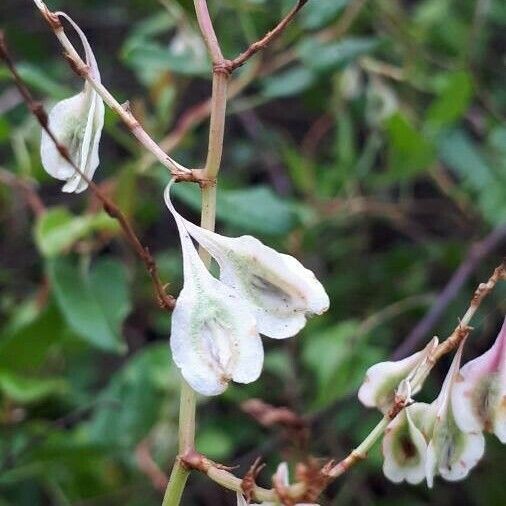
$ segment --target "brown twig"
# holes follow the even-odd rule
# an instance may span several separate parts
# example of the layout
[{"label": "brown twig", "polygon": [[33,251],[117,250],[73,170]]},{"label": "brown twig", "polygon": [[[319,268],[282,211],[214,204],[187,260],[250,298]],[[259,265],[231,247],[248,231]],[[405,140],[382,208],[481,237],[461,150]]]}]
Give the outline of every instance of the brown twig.
[{"label": "brown twig", "polygon": [[[480,306],[483,300],[494,288],[499,281],[506,280],[506,264],[503,263],[496,268],[486,283],[480,283],[474,292],[466,312],[452,333],[432,351],[424,366],[413,379],[414,385],[418,381],[422,381],[441,357],[453,351],[463,340],[467,338],[472,329],[469,325],[472,318]],[[330,469],[326,471],[329,478],[335,479],[344,473],[353,465],[367,456],[367,452],[382,434],[392,420],[409,404],[409,400],[404,395],[396,394],[395,401],[388,412],[363,442],[344,459]]]},{"label": "brown twig", "polygon": [[151,453],[151,442],[149,438],[146,438],[138,444],[135,450],[135,456],[139,468],[150,480],[156,490],[162,491],[166,488],[168,481],[167,477],[154,460]]},{"label": "brown twig", "polygon": [[27,204],[37,218],[44,213],[46,209],[43,202],[32,183],[0,167],[0,182],[8,186],[19,188],[24,196]]},{"label": "brown twig", "polygon": [[456,348],[469,334],[472,329],[468,323],[481,304],[483,300],[494,288],[499,281],[506,280],[506,262],[496,268],[486,283],[480,283],[474,292],[468,309],[461,321],[450,336],[442,343],[437,348],[432,359],[434,362],[444,355]]},{"label": "brown twig", "polygon": [[284,18],[270,31],[263,37],[249,46],[246,50],[237,57],[231,61],[231,71],[245,64],[248,59],[249,59],[258,52],[262,50],[282,33],[297,14],[308,1],[309,0],[298,0],[296,4]]},{"label": "brown twig", "polygon": [[159,304],[166,310],[172,310],[176,300],[165,292],[164,283],[160,280],[155,260],[147,248],[143,246],[135,232],[125,216],[115,203],[99,189],[97,185],[84,174],[70,156],[67,147],[61,144],[55,136],[48,124],[48,116],[41,102],[36,101],[19,74],[9,53],[5,39],[4,33],[0,30],[0,57],[6,64],[27,106],[55,145],[59,153],[88,184],[94,195],[99,199],[108,215],[117,220],[131,246],[145,265],[152,280]]},{"label": "brown twig", "polygon": [[279,425],[288,428],[299,430],[305,429],[307,425],[305,420],[291,410],[285,407],[276,407],[264,402],[260,399],[249,399],[241,404],[241,409],[257,421],[257,422],[265,427],[270,427],[274,425]]},{"label": "brown twig", "polygon": [[305,419],[286,407],[279,407],[273,406],[259,399],[251,399],[241,404],[241,409],[246,413],[257,421],[261,425],[268,428],[277,426],[284,430],[286,438],[302,449],[306,448],[310,437],[310,433],[308,423]]},{"label": "brown twig", "polygon": [[188,169],[172,159],[146,131],[132,113],[128,106],[128,102],[121,105],[105,86],[92,73],[90,68],[78,53],[68,38],[59,17],[64,16],[71,21],[64,13],[51,11],[42,0],[38,0],[36,3],[44,19],[54,33],[64,50],[64,56],[73,71],[80,77],[86,81],[103,100],[120,118],[131,133],[147,151],[151,152],[170,172],[177,181],[186,181],[197,182],[201,187],[213,183],[204,178],[201,171]]},{"label": "brown twig", "polygon": [[245,497],[248,504],[252,500],[253,496],[253,492],[256,485],[256,480],[258,476],[261,471],[266,465],[261,461],[261,457],[257,457],[246,473],[242,480],[241,486],[242,492]]},{"label": "brown twig", "polygon": [[[336,41],[341,38],[346,34],[360,14],[363,8],[366,4],[368,0],[355,0],[349,2],[335,26],[331,26],[320,31],[314,35],[314,39],[320,43],[326,43],[332,41]],[[286,66],[298,59],[299,55],[296,49],[293,49],[284,51],[275,57],[272,62],[265,66],[262,73],[262,77],[273,73],[281,68]]]}]

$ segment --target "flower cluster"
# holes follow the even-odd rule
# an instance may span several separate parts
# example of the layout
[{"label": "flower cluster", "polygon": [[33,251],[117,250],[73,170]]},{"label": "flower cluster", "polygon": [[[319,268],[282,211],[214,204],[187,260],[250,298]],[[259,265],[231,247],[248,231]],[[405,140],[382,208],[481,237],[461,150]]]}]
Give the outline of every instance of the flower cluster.
[{"label": "flower cluster", "polygon": [[[175,210],[170,198],[171,182],[165,192],[165,201],[177,224],[183,252],[184,286],[178,298],[172,317],[171,346],[174,361],[181,370],[183,376],[193,389],[204,395],[216,395],[223,392],[231,380],[242,383],[248,383],[258,379],[263,363],[263,348],[259,333],[278,340],[293,336],[304,327],[308,315],[324,313],[329,307],[329,298],[321,284],[312,273],[293,257],[278,252],[250,236],[234,238],[225,237],[197,226],[185,219]],[[220,269],[219,280],[212,276],[206,268],[195,249],[192,238],[198,242],[216,260]]]},{"label": "flower cluster", "polygon": [[[430,404],[415,402],[399,413],[387,427],[383,441],[384,464],[383,469],[385,476],[397,484],[403,481],[413,484],[426,480],[429,487],[433,486],[434,476],[439,475],[449,481],[463,480],[483,456],[485,445],[483,431],[492,432],[504,443],[506,438],[506,320],[494,344],[487,352],[460,368],[461,359],[465,340],[459,346],[437,399]],[[424,364],[436,344],[433,340],[424,350],[398,362],[386,362],[372,366],[368,371],[359,392],[359,398],[364,405],[378,408],[385,414],[392,405],[397,385],[404,380],[412,381],[415,377],[415,393],[420,390],[428,368]]]}]

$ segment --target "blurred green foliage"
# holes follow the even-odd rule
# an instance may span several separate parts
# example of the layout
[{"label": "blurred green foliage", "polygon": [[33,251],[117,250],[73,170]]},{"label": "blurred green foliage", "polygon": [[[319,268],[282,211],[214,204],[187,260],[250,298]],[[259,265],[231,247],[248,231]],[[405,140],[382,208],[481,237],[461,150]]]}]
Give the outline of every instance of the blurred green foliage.
[{"label": "blurred green foliage", "polygon": [[[261,380],[249,386],[232,386],[220,399],[200,399],[198,449],[244,471],[256,455],[263,454],[272,468],[282,458],[294,463],[302,455],[288,439],[276,445],[277,430],[262,428],[239,409],[241,401],[254,397],[320,417],[307,449],[312,455],[341,457],[363,438],[378,418],[360,406],[353,396],[367,366],[388,356],[402,341],[461,262],[473,241],[506,223],[506,98],[501,50],[505,41],[506,5],[500,0],[311,0],[281,38],[237,73],[243,89],[231,99],[218,203],[218,228],[227,234],[253,233],[270,245],[295,255],[319,275],[332,298],[331,311],[311,321],[300,337],[284,342],[266,342],[266,363]],[[129,249],[116,224],[102,212],[90,193],[78,196],[62,194],[40,167],[39,128],[18,98],[6,68],[0,67],[0,181],[0,355],[0,506],[77,505],[159,505],[162,497],[146,470],[154,462],[166,474],[176,451],[179,375],[171,363],[168,345],[170,318],[157,306],[147,274]],[[210,92],[210,64],[196,27],[190,0],[137,1],[55,0],[47,3],[68,12],[88,35],[99,63],[104,82],[121,101],[129,99],[134,113],[157,140],[184,126],[185,111],[197,111]],[[175,227],[163,203],[162,192],[169,175],[146,155],[108,110],[97,180],[114,197],[158,260],[161,275],[175,296],[181,287],[181,261]],[[389,484],[382,475],[380,450],[331,487],[322,505],[506,505],[503,477],[506,453],[491,437],[486,458],[463,484],[437,483],[436,489]],[[24,80],[47,106],[81,88],[30,1],[1,0],[0,19]],[[224,54],[234,56],[273,25],[292,6],[292,0],[209,1]],[[485,303],[475,322],[469,354],[486,349],[506,309],[504,286]],[[171,153],[188,166],[201,167],[206,152],[207,124],[202,116],[178,143],[170,139]],[[504,253],[504,244],[487,257],[434,331],[443,337],[462,314],[474,283],[485,279]],[[196,476],[190,481],[184,505],[234,504],[233,495]],[[183,214],[196,220],[200,204],[198,188],[178,184],[174,192]],[[34,217],[26,192],[12,182],[12,175],[34,187],[47,209]],[[439,366],[424,395],[433,399],[445,370]]]}]

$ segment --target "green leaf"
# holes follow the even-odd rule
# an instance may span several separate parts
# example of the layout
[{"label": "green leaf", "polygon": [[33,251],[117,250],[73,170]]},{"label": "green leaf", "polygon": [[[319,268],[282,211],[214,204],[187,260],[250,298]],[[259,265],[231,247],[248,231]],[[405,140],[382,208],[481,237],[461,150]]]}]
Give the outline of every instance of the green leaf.
[{"label": "green leaf", "polygon": [[460,71],[446,75],[442,83],[439,95],[430,106],[427,112],[426,121],[428,128],[437,129],[451,124],[461,118],[467,110],[470,104],[473,93],[472,79],[469,73],[464,71]]},{"label": "green leaf", "polygon": [[19,375],[8,371],[0,370],[0,389],[6,396],[15,401],[22,404],[27,404],[43,400],[48,397],[56,395],[61,395],[67,391],[67,385],[65,381],[61,379],[49,378],[37,378]]},{"label": "green leaf", "polygon": [[329,43],[322,43],[314,39],[306,39],[301,42],[297,48],[297,51],[304,64],[309,68],[317,72],[327,72],[342,68],[360,56],[371,52],[379,46],[379,39],[370,37],[351,37],[340,41]]},{"label": "green leaf", "polygon": [[333,20],[337,15],[351,0],[325,0],[323,1],[311,1],[305,6],[300,15],[300,23],[304,28],[312,30],[318,29],[324,26]]},{"label": "green leaf", "polygon": [[[88,427],[91,440],[100,443],[128,447],[133,447],[148,434],[151,429],[159,419],[162,413],[166,416],[167,402],[172,402],[173,406],[168,410],[174,417],[174,422],[177,415],[177,392],[179,385],[179,378],[172,366],[168,342],[151,346],[141,351],[131,358],[127,364],[113,376],[109,384],[99,397],[99,408],[95,413]],[[173,435],[175,441],[176,426]]]},{"label": "green leaf", "polygon": [[103,212],[81,216],[74,216],[67,210],[63,208],[52,208],[41,216],[38,220],[35,227],[35,238],[37,246],[43,255],[47,257],[54,257],[66,251],[76,242],[86,237],[95,232],[102,231],[114,231],[118,230],[118,225],[116,221]]},{"label": "green leaf", "polygon": [[306,366],[310,368],[316,377],[317,381],[317,394],[313,404],[313,408],[322,408],[356,388],[362,379],[366,364],[370,362],[372,353],[376,359],[378,355],[365,345],[364,341],[367,336],[357,334],[360,325],[354,320],[348,320],[315,335],[304,341],[303,359]]},{"label": "green leaf", "polygon": [[[268,186],[257,186],[252,188],[241,190],[219,190],[218,194],[217,217],[226,223],[245,231],[273,235],[281,235],[287,233],[294,227],[296,216],[292,204],[276,195]],[[194,185],[177,185],[174,190],[175,195],[196,210],[200,210],[200,193]]]},{"label": "green leaf", "polygon": [[106,351],[119,353],[125,351],[125,346],[122,342],[121,333],[121,326],[131,307],[125,269],[120,263],[111,259],[105,259],[98,260],[89,272],[83,272],[76,264],[66,257],[48,261],[48,269],[51,282],[56,296],[56,300],[69,326],[81,337],[91,345]]},{"label": "green leaf", "polygon": [[417,175],[428,167],[435,160],[435,147],[425,138],[423,134],[412,125],[405,116],[400,113],[396,113],[387,120],[386,124],[389,141],[389,176],[396,180],[412,177]]},{"label": "green leaf", "polygon": [[459,174],[469,186],[476,190],[486,190],[492,187],[494,183],[494,179],[490,168],[467,134],[460,130],[455,130],[444,137],[440,143],[439,147],[442,160]]},{"label": "green leaf", "polygon": [[292,181],[297,190],[307,194],[312,194],[315,189],[315,184],[317,179],[315,175],[316,171],[312,160],[300,153],[298,146],[292,146],[288,144],[281,144],[283,160],[289,172]]},{"label": "green leaf", "polygon": [[135,42],[142,41],[154,36],[162,34],[173,28],[176,23],[175,18],[165,11],[159,11],[153,15],[139,22],[132,30],[125,44],[126,49]]},{"label": "green leaf", "polygon": [[263,81],[262,92],[263,95],[268,98],[281,98],[296,95],[308,89],[315,81],[316,76],[314,74],[310,69],[302,66],[297,66],[283,72],[278,73],[276,76],[267,78]]},{"label": "green leaf", "polygon": [[141,40],[143,41],[137,41],[124,50],[124,61],[129,66],[137,73],[142,81],[147,84],[151,84],[160,78],[160,74],[169,71],[185,75],[196,76],[204,76],[208,74],[210,67],[207,57],[203,58],[198,57],[189,50],[179,53],[170,52],[169,48],[153,41]]},{"label": "green leaf", "polygon": [[[65,333],[65,325],[54,305],[51,304],[40,313],[36,313],[27,319],[25,315],[18,320],[16,313],[13,319],[2,331],[0,335],[0,368],[16,371],[30,371],[40,366],[47,356],[52,348],[63,340]],[[21,305],[21,312],[26,313],[26,308]]]},{"label": "green leaf", "polygon": [[440,156],[443,162],[453,169],[462,179],[462,185],[477,195],[477,203],[487,221],[496,225],[503,223],[506,219],[506,175],[503,169],[494,171],[473,141],[466,133],[460,130],[455,130],[443,138],[439,144]]},{"label": "green leaf", "polygon": [[230,433],[218,425],[211,426],[205,426],[198,431],[196,442],[196,445],[199,449],[199,451],[213,459],[222,459],[228,457],[233,451],[234,443]]},{"label": "green leaf", "polygon": [[[16,65],[18,71],[21,77],[30,88],[35,90],[56,100],[67,98],[74,93],[70,88],[61,85],[58,81],[54,80],[38,67],[27,62],[23,62]],[[0,80],[11,79],[11,75],[4,66],[0,70]]]}]

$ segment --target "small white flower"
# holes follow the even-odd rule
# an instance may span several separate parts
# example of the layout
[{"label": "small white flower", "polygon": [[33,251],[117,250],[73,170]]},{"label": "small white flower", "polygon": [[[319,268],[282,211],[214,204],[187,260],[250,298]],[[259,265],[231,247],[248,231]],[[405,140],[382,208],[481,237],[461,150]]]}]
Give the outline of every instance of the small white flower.
[{"label": "small white flower", "polygon": [[[403,380],[413,378],[426,362],[432,352],[438,344],[438,340],[435,336],[424,349],[406,358],[399,361],[388,361],[379,363],[372,366],[367,370],[364,380],[359,390],[358,395],[359,400],[367,407],[375,407],[384,413],[387,413],[393,402],[396,390]],[[415,386],[411,390],[410,394],[414,395],[419,392],[423,384],[424,377],[421,377]]]},{"label": "small white flower", "polygon": [[[82,92],[70,98],[60,101],[53,107],[48,116],[49,127],[59,142],[68,149],[70,157],[83,173],[91,180],[99,163],[99,144],[104,122],[104,105],[102,99],[86,80]],[[43,130],[41,141],[41,158],[44,169],[52,176],[57,179],[67,181],[61,191],[79,193],[85,190],[88,184],[62,156],[47,133]],[[65,18],[71,23],[79,36],[83,45],[85,53],[85,61],[94,80],[100,82],[100,75],[94,55],[85,35],[73,20],[63,12],[54,13]],[[40,2],[36,2],[41,10]]]},{"label": "small white flower", "polygon": [[396,484],[405,480],[411,484],[417,484],[424,480],[426,475],[425,469],[426,463],[427,442],[426,435],[433,425],[435,414],[430,404],[420,403],[415,403],[402,410],[388,426],[385,432],[382,446],[384,458],[383,471],[386,477]]},{"label": "small white flower", "polygon": [[311,271],[307,269],[297,260],[291,256],[280,253],[262,243],[256,238],[249,236],[234,238],[225,237],[197,226],[181,217],[170,202],[169,187],[165,193],[166,203],[172,214],[182,220],[186,229],[216,260],[220,268],[220,280],[226,285],[230,287],[248,304],[256,318],[259,332],[269,337],[280,339],[293,336],[304,327],[308,315],[321,314],[329,308],[329,299],[323,287]]},{"label": "small white flower", "polygon": [[455,382],[452,394],[452,406],[456,421],[460,428],[465,431],[479,431],[486,430],[495,434],[502,443],[506,443],[506,319],[492,347],[482,355],[463,366]]},{"label": "small white flower", "polygon": [[172,315],[171,348],[174,361],[181,370],[183,376],[192,388],[203,395],[216,395],[223,392],[231,380],[242,383],[254,382],[260,376],[264,356],[262,343],[256,327],[256,322],[247,305],[234,291],[213,277],[208,271],[199,256],[180,218],[175,216],[182,244],[184,272],[184,286],[178,298]]},{"label": "small white flower", "polygon": [[[286,462],[280,463],[274,476],[272,480],[288,488],[289,484],[289,477],[288,466]],[[241,493],[237,492],[237,506],[248,506],[248,504]],[[278,506],[278,503],[268,502],[263,502],[256,505],[257,506]],[[312,503],[298,503],[293,506],[319,506],[318,504]],[[255,506],[253,504],[250,506]]]},{"label": "small white flower", "polygon": [[481,431],[462,431],[457,424],[456,415],[453,410],[451,400],[453,388],[458,375],[464,342],[463,340],[457,351],[438,398],[433,403],[436,417],[427,450],[426,463],[426,477],[428,486],[432,488],[434,476],[438,474],[448,481],[456,481],[465,478],[471,469],[476,465],[483,455],[485,444],[484,437]]}]

